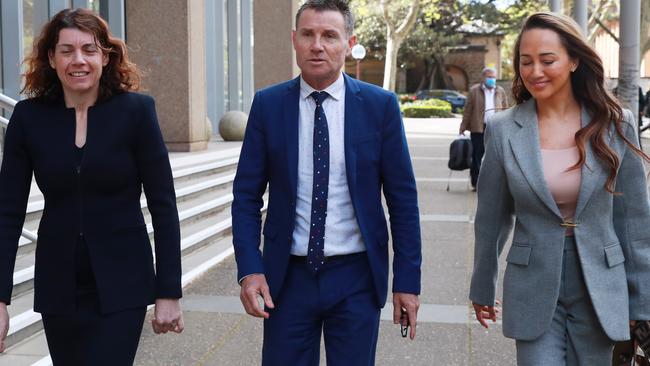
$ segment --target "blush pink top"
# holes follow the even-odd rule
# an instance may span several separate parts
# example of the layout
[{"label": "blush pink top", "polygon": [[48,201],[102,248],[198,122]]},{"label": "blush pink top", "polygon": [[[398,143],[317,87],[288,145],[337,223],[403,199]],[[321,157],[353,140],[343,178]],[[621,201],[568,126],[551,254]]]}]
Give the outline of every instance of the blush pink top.
[{"label": "blush pink top", "polygon": [[[544,176],[548,187],[565,221],[573,221],[580,188],[581,178],[581,169],[567,170],[579,161],[579,151],[577,146],[565,149],[541,149],[542,161]],[[567,228],[567,235],[573,235],[573,228]]]}]

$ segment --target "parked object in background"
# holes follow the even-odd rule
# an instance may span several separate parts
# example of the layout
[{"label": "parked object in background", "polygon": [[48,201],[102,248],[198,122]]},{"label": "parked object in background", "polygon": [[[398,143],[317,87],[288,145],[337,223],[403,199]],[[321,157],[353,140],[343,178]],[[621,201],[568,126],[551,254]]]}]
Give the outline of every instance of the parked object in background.
[{"label": "parked object in background", "polygon": [[466,96],[457,91],[453,90],[443,89],[428,89],[416,92],[416,99],[419,100],[437,99],[446,101],[450,103],[452,107],[452,112],[457,113],[459,109],[464,108],[466,100]]}]

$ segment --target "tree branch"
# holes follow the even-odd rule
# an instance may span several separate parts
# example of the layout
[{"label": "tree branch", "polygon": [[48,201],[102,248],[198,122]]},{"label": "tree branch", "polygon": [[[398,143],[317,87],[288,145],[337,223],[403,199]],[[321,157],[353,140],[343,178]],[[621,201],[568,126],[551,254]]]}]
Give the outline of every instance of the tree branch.
[{"label": "tree branch", "polygon": [[395,26],[390,19],[388,5],[390,4],[390,0],[380,0],[379,4],[383,17],[388,29],[388,33],[390,37],[391,36],[393,35],[395,31]]},{"label": "tree branch", "polygon": [[620,44],[619,38],[599,19],[595,18],[594,20],[599,27],[601,28],[611,37],[618,43]]},{"label": "tree branch", "polygon": [[413,0],[408,12],[404,20],[397,30],[395,32],[396,37],[405,37],[410,31],[415,23],[417,16],[419,10],[420,0]]}]

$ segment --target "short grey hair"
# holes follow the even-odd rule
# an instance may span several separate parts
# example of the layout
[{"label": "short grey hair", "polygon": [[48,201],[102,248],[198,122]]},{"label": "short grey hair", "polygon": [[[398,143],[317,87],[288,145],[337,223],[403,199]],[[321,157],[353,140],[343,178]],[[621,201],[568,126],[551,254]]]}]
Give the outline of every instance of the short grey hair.
[{"label": "short grey hair", "polygon": [[495,74],[496,76],[497,72],[496,69],[492,67],[486,67],[482,70],[481,75],[484,76],[487,72],[491,72]]},{"label": "short grey hair", "polygon": [[354,22],[355,24],[354,16],[351,11],[348,2],[344,0],[306,0],[300,7],[295,16],[295,27],[297,29],[300,16],[304,10],[311,9],[320,12],[328,10],[337,11],[341,13],[344,19],[346,32],[348,37],[352,37],[354,30]]}]

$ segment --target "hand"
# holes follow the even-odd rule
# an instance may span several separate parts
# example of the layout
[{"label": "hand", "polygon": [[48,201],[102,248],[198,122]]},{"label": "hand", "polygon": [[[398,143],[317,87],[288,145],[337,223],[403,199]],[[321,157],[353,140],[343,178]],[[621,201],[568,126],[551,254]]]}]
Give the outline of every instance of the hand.
[{"label": "hand", "polygon": [[176,333],[181,333],[184,328],[184,324],[179,299],[156,299],[155,304],[154,316],[152,320],[152,325],[153,329],[156,334],[167,333],[168,331],[172,331]]},{"label": "hand", "polygon": [[464,127],[460,127],[459,130],[459,135],[463,135],[466,130]]},{"label": "hand", "polygon": [[[497,319],[497,315],[500,311],[499,307],[482,305],[476,303],[472,303],[476,316],[477,321],[483,326],[487,329],[489,327],[486,319],[491,319],[495,324]],[[498,306],[501,302],[497,299],[496,303]]]},{"label": "hand", "polygon": [[393,294],[393,301],[394,311],[393,318],[394,324],[400,324],[401,312],[403,308],[406,312],[406,316],[405,325],[410,325],[410,339],[414,340],[416,336],[417,318],[417,313],[420,307],[420,303],[418,295],[405,293],[396,293]]},{"label": "hand", "polygon": [[6,304],[0,301],[0,353],[4,352],[6,348],[6,344],[5,343],[8,332],[9,324],[9,316]]},{"label": "hand", "polygon": [[273,309],[274,305],[272,300],[267,282],[264,274],[251,274],[244,278],[241,284],[240,299],[247,313],[253,316],[268,319],[269,315],[258,302],[258,296],[262,297],[267,308]]}]

